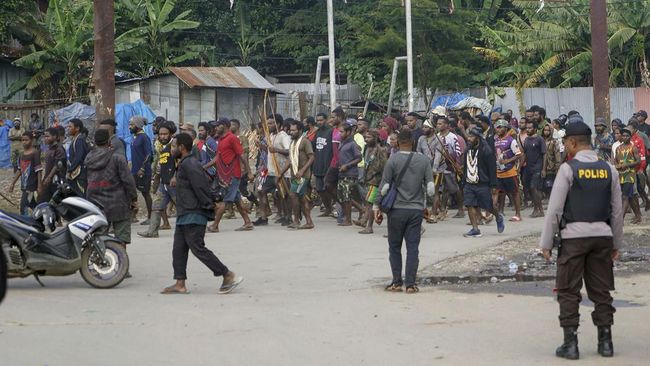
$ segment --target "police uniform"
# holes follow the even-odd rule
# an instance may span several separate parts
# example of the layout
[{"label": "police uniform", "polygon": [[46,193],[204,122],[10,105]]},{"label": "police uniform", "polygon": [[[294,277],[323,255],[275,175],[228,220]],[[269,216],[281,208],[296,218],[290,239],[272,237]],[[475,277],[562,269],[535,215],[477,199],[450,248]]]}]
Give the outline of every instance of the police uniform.
[{"label": "police uniform", "polygon": [[[560,310],[559,321],[564,330],[565,343],[556,351],[556,356],[574,359],[578,358],[577,337],[577,328],[579,324],[579,305],[582,299],[580,292],[584,280],[588,296],[595,306],[592,316],[592,321],[598,328],[598,352],[604,356],[614,355],[611,340],[611,327],[615,310],[610,292],[614,287],[612,250],[621,248],[623,234],[623,218],[621,192],[618,171],[610,164],[599,160],[596,152],[592,150],[583,150],[578,152],[572,160],[561,165],[553,185],[540,243],[541,249],[551,249],[553,245],[553,237],[558,228],[558,218],[562,218],[561,239],[561,247],[558,251],[556,287]],[[591,135],[591,129],[583,122],[574,122],[566,127],[566,136]]]}]

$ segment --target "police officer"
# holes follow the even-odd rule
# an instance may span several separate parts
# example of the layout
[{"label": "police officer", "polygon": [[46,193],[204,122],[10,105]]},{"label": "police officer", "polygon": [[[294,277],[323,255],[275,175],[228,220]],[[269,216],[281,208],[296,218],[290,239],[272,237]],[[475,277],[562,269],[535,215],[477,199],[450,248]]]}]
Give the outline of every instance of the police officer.
[{"label": "police officer", "polygon": [[618,258],[623,236],[623,218],[621,192],[618,172],[613,166],[599,159],[591,144],[591,130],[578,115],[567,125],[564,143],[567,152],[573,159],[561,165],[553,186],[540,243],[544,257],[550,261],[554,235],[558,229],[562,238],[558,252],[556,286],[560,311],[559,320],[564,332],[564,342],[556,351],[556,356],[571,359],[579,359],[577,332],[579,324],[579,305],[581,301],[580,291],[584,280],[588,296],[595,306],[592,316],[593,323],[598,327],[598,353],[605,358],[613,356],[611,327],[615,310],[610,292],[614,288],[613,261]]}]

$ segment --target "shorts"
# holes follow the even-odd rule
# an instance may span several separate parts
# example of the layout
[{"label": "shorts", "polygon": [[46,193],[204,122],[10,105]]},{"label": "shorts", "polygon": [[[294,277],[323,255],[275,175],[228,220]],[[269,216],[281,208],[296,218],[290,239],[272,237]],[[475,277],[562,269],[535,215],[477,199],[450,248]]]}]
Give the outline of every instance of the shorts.
[{"label": "shorts", "polygon": [[367,190],[366,198],[366,202],[370,204],[374,204],[377,198],[379,191],[377,186],[372,185],[368,185]]},{"label": "shorts", "polygon": [[469,207],[479,207],[485,210],[492,211],[493,209],[493,201],[490,187],[486,185],[479,185],[466,183],[464,187],[463,194],[464,192],[464,206]]},{"label": "shorts", "polygon": [[224,202],[227,203],[235,203],[240,201],[241,199],[241,195],[239,189],[240,179],[238,178],[233,177],[231,180],[225,195],[224,198]]},{"label": "shorts", "polygon": [[150,192],[151,188],[152,176],[150,175],[145,175],[141,177],[140,177],[136,174],[133,175],[134,178],[137,190],[144,194],[146,194]]},{"label": "shorts", "polygon": [[635,183],[621,183],[621,188],[622,196],[625,198],[633,198],[636,194],[634,187]]},{"label": "shorts", "polygon": [[295,194],[299,197],[303,197],[310,187],[310,180],[303,177],[299,180],[292,178],[290,181],[290,192]]},{"label": "shorts", "polygon": [[541,171],[537,171],[532,169],[526,169],[524,175],[524,186],[532,189],[541,190],[543,189],[543,181],[541,177]]},{"label": "shorts", "polygon": [[153,204],[152,206],[153,210],[160,211],[164,210],[169,204],[171,202],[176,203],[176,189],[168,185],[161,184],[159,187],[154,198]]},{"label": "shorts", "polygon": [[314,176],[314,186],[316,191],[320,193],[326,191],[326,187],[325,178],[324,176]]},{"label": "shorts", "polygon": [[343,177],[338,180],[337,189],[337,197],[340,203],[352,201],[352,191],[358,189],[358,178],[354,177]]},{"label": "shorts", "polygon": [[276,189],[276,177],[274,176],[267,176],[261,186],[259,190],[262,194],[273,193]]},{"label": "shorts", "polygon": [[497,190],[500,192],[511,193],[515,193],[515,194],[519,192],[519,181],[517,176],[512,176],[514,177],[497,178]]},{"label": "shorts", "polygon": [[337,168],[334,168],[330,167],[327,172],[325,178],[325,184],[326,188],[332,189],[337,188],[337,186],[339,178],[339,172]]},{"label": "shorts", "polygon": [[448,172],[444,172],[443,174],[438,175],[435,183],[437,192],[444,192],[450,194],[455,194],[460,191],[457,179],[455,173]]}]

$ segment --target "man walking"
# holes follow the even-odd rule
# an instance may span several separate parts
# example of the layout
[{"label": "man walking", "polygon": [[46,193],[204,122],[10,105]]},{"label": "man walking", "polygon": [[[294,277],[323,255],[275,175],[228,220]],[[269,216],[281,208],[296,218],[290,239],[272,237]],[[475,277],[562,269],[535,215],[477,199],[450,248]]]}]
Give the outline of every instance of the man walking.
[{"label": "man walking", "polygon": [[[300,121],[292,121],[290,127],[289,133],[292,139],[290,146],[289,164],[286,169],[291,169],[291,184],[289,196],[292,204],[293,222],[287,227],[291,229],[314,229],[314,224],[311,217],[311,204],[307,198],[311,189],[310,185],[311,179],[311,166],[314,161],[314,155],[311,142],[303,134],[304,127]],[[306,222],[305,225],[300,226],[301,209]]]},{"label": "man walking", "polygon": [[138,191],[140,191],[145,201],[147,212],[147,219],[140,224],[149,226],[152,210],[152,200],[150,192],[152,177],[151,160],[152,162],[152,144],[150,139],[145,133],[143,129],[147,119],[141,116],[135,116],[130,119],[129,126],[130,131],[134,136],[131,147],[131,171],[134,177]]},{"label": "man walking", "polygon": [[[428,196],[433,196],[435,189],[432,179],[431,165],[427,157],[413,152],[411,130],[405,129],[400,131],[397,140],[399,152],[391,155],[385,167],[380,185],[381,196],[385,196],[400,175],[402,179],[396,187],[397,196],[393,205],[388,214],[388,231],[389,259],[392,272],[392,282],[384,289],[394,292],[401,292],[404,284],[408,293],[417,293],[419,289],[416,283],[416,278],[419,262],[419,246],[421,235],[421,227],[425,205],[425,197],[424,186]],[[403,281],[402,272],[402,242],[405,242],[407,254],[405,276]],[[377,203],[374,205],[376,221],[380,221],[382,216]],[[382,202],[379,197],[376,202]]]},{"label": "man walking", "polygon": [[86,157],[90,149],[86,141],[86,131],[81,120],[75,118],[69,121],[68,128],[68,133],[72,140],[68,152],[69,160],[67,178],[75,193],[80,197],[84,197],[87,183],[86,170],[84,163]]},{"label": "man walking", "polygon": [[37,203],[36,196],[36,192],[39,191],[42,184],[42,172],[40,151],[33,147],[34,140],[32,131],[23,132],[22,141],[22,152],[18,159],[18,165],[19,169],[16,173],[9,189],[9,193],[13,193],[16,183],[20,178],[21,186],[20,215],[29,215],[28,209],[34,209]]},{"label": "man walking", "polygon": [[131,242],[131,212],[137,205],[137,193],[134,179],[129,170],[127,162],[123,155],[119,154],[109,146],[110,133],[105,129],[98,129],[95,133],[95,141],[96,147],[88,153],[84,162],[87,170],[88,183],[86,197],[90,200],[101,204],[107,220],[114,230],[115,237],[120,240],[126,245]]},{"label": "man walking", "polygon": [[222,118],[217,122],[216,131],[219,138],[215,161],[217,176],[223,186],[226,187],[224,196],[222,202],[217,203],[217,208],[213,225],[207,229],[211,232],[219,232],[219,225],[227,204],[235,205],[240,215],[244,221],[244,225],[235,231],[251,231],[254,227],[249,217],[246,209],[242,206],[241,195],[239,191],[240,179],[247,179],[249,172],[248,162],[243,160],[243,149],[239,140],[230,130],[229,120]]},{"label": "man walking", "polygon": [[521,200],[519,192],[519,185],[517,163],[523,157],[517,141],[510,132],[510,124],[505,120],[501,119],[495,123],[496,131],[496,135],[494,139],[495,152],[497,163],[497,191],[496,195],[497,209],[500,213],[504,213],[505,199],[507,194],[514,203],[515,215],[509,221],[516,222],[521,221]]},{"label": "man walking", "polygon": [[[9,129],[8,134],[8,138],[10,142],[11,148],[11,162],[15,172],[19,171],[18,161],[20,156],[22,152],[23,145],[22,144],[22,136],[24,132],[20,118],[14,118],[13,123],[13,128]],[[4,124],[4,121],[0,121],[0,125]]]},{"label": "man walking", "polygon": [[319,113],[316,117],[317,128],[315,142],[315,160],[313,166],[313,173],[315,177],[315,187],[316,191],[319,195],[324,206],[325,210],[319,217],[329,217],[333,211],[333,203],[334,199],[326,188],[326,177],[332,158],[333,153],[332,134],[333,131],[327,122],[327,116],[323,113]]},{"label": "man walking", "polygon": [[464,204],[468,209],[469,216],[472,229],[463,235],[466,237],[473,237],[477,238],[482,236],[478,226],[481,216],[481,208],[493,214],[496,218],[497,229],[500,234],[505,230],[504,216],[494,208],[492,197],[491,189],[495,189],[497,185],[496,172],[496,163],[493,150],[488,146],[486,141],[483,137],[483,132],[480,127],[473,127],[468,134],[468,148],[463,155],[464,166],[463,171],[463,188]]},{"label": "man walking", "polygon": [[594,139],[594,145],[600,159],[605,161],[609,161],[612,156],[612,146],[614,142],[614,137],[609,131],[603,117],[597,117],[595,124],[596,135]]},{"label": "man walking", "polygon": [[[161,294],[185,294],[189,293],[185,283],[187,278],[186,269],[190,249],[196,257],[213,272],[214,276],[223,276],[223,281],[218,293],[223,294],[231,292],[243,279],[231,271],[206,247],[204,241],[207,222],[213,218],[213,206],[209,188],[211,183],[201,164],[192,154],[193,140],[189,134],[181,133],[176,138],[177,148],[173,150],[172,158],[180,160],[177,173],[177,193],[178,197],[177,208],[178,217],[176,223],[172,253],[175,284],[164,289]],[[225,126],[221,124],[222,133]]]},{"label": "man walking", "polygon": [[338,173],[337,194],[338,200],[343,209],[344,217],[343,222],[338,224],[340,226],[352,226],[352,194],[358,191],[359,178],[358,165],[362,158],[360,150],[353,137],[356,121],[351,119],[340,126],[341,140],[338,155]]},{"label": "man walking", "polygon": [[617,147],[615,155],[615,166],[618,172],[619,172],[623,206],[623,218],[630,207],[635,217],[631,224],[640,224],[642,220],[637,194],[635,190],[636,177],[635,169],[640,163],[640,155],[636,147],[630,141],[631,137],[631,133],[629,129],[624,128],[620,130],[622,143]]},{"label": "man walking", "polygon": [[537,130],[534,123],[528,122],[526,126],[527,135],[523,146],[526,164],[524,179],[525,179],[525,185],[529,187],[533,204],[533,212],[530,217],[535,218],[544,216],[544,212],[542,204],[542,193],[543,183],[541,175],[545,159],[546,149],[546,143],[542,137],[537,134]]},{"label": "man walking", "polygon": [[[415,151],[427,157],[430,161],[433,173],[436,177],[435,181],[442,183],[442,176],[445,167],[442,152],[443,147],[440,139],[435,135],[435,131],[431,122],[427,120],[423,124],[422,129],[422,133],[417,142],[417,146]],[[429,218],[426,220],[431,223],[437,223],[438,211],[440,202],[434,198],[432,205],[432,209]]]},{"label": "man walking", "polygon": [[579,354],[577,334],[583,277],[589,299],[595,304],[591,319],[598,328],[598,353],[604,357],[610,357],[614,354],[611,327],[615,310],[610,292],[614,288],[613,261],[617,259],[623,238],[623,215],[618,171],[606,162],[600,161],[591,146],[591,130],[583,121],[568,123],[566,128],[565,147],[572,160],[562,164],[557,174],[551,194],[540,243],[544,257],[550,262],[555,233],[559,233],[561,241],[558,251],[556,285],[560,311],[559,320],[564,333],[564,342],[556,351],[556,356],[568,359],[579,359]]},{"label": "man walking", "polygon": [[[171,203],[176,204],[176,189],[173,184],[174,176],[176,172],[176,161],[172,156],[172,151],[174,147],[174,139],[172,136],[172,129],[168,122],[164,122],[159,126],[158,135],[158,140],[162,146],[158,159],[158,165],[155,170],[159,172],[160,177],[160,181],[153,204],[153,209],[148,230],[144,232],[138,232],[137,235],[147,238],[156,238],[159,236],[158,229],[170,229],[166,213],[167,206]],[[161,219],[164,219],[164,227],[160,228]]]},{"label": "man walking", "polygon": [[363,180],[367,193],[365,199],[366,220],[361,222],[364,228],[358,234],[373,234],[373,228],[374,216],[372,210],[378,195],[378,187],[381,181],[384,169],[387,159],[387,153],[385,149],[379,145],[379,133],[375,130],[370,130],[365,133],[365,144],[364,158],[366,165]]},{"label": "man walking", "polygon": [[458,183],[457,176],[460,175],[459,161],[462,151],[460,144],[459,137],[450,130],[449,119],[444,116],[439,116],[436,121],[438,132],[438,137],[446,151],[445,155],[445,170],[442,176],[444,189],[442,194],[439,194],[439,199],[441,203],[441,209],[440,220],[444,219],[446,215],[446,211],[447,203],[449,199],[449,195],[455,195],[456,202],[458,206],[458,211],[453,218],[463,218],[465,215],[463,205],[463,199],[462,192],[459,188]]},{"label": "man walking", "polygon": [[45,164],[42,183],[39,188],[38,195],[38,203],[48,202],[52,197],[57,188],[57,184],[64,178],[66,170],[66,154],[64,149],[60,144],[57,128],[51,127],[46,129],[44,135],[44,142],[49,146],[45,158]]}]

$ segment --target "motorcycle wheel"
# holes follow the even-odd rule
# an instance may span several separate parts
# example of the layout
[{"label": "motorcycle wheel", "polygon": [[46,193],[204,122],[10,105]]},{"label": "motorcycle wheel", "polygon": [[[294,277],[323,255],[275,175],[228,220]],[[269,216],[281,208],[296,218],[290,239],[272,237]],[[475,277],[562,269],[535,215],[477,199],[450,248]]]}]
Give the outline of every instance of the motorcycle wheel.
[{"label": "motorcycle wheel", "polygon": [[85,247],[81,255],[81,267],[80,272],[83,279],[90,285],[96,288],[106,289],[115,287],[123,281],[129,269],[129,259],[125,248],[121,243],[111,240],[105,240],[106,251],[104,263],[98,263],[100,259],[92,246]]}]

